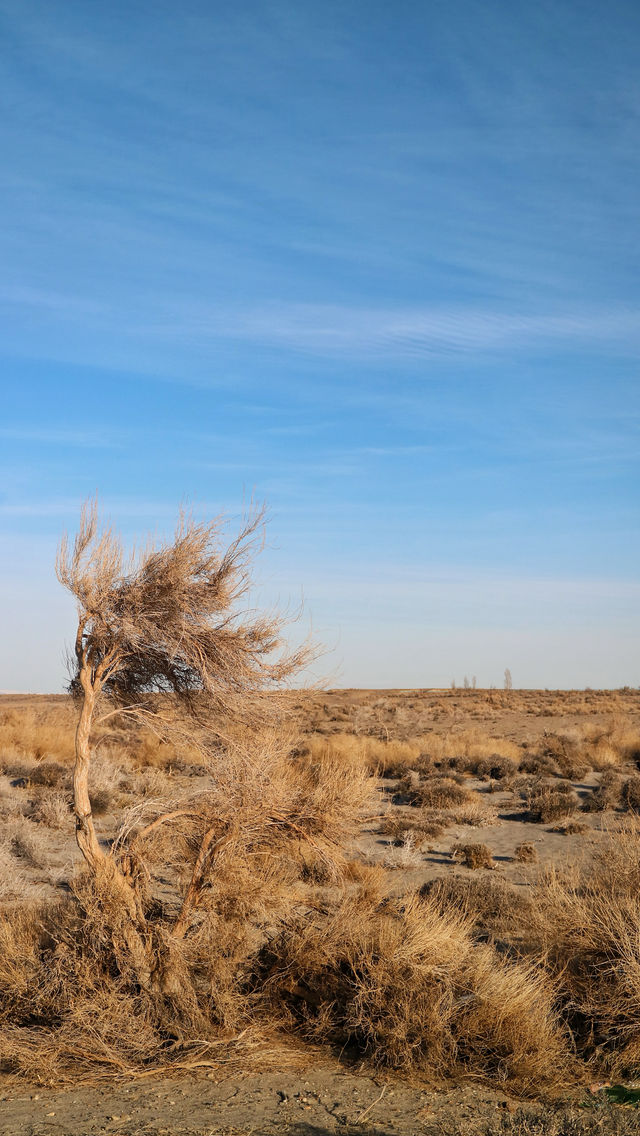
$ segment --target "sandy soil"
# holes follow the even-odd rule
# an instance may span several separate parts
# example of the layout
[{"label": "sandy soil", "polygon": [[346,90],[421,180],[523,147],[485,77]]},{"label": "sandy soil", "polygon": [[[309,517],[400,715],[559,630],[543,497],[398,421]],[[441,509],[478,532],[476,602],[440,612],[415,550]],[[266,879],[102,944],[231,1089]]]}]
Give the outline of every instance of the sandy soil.
[{"label": "sandy soil", "polygon": [[465,1136],[485,1132],[492,1122],[516,1133],[521,1118],[538,1114],[541,1106],[469,1083],[442,1090],[409,1085],[398,1079],[347,1070],[335,1063],[317,1065],[302,1072],[267,1072],[226,1078],[223,1069],[191,1079],[160,1079],[70,1088],[57,1092],[0,1083],[0,1136],[135,1136],[269,1136],[281,1132],[296,1136],[328,1136],[335,1133],[383,1136],[420,1134],[424,1136]]}]

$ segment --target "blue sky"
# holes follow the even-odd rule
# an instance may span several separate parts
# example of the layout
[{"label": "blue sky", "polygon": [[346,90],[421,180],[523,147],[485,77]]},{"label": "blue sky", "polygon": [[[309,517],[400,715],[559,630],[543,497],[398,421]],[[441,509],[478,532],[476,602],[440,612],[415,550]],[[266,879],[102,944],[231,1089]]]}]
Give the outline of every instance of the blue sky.
[{"label": "blue sky", "polygon": [[224,509],[236,517],[251,494],[270,505],[269,544],[259,564],[257,599],[304,605],[328,652],[320,666],[335,685],[438,686],[474,673],[480,685],[500,684],[507,665],[517,686],[613,686],[640,683],[638,553],[640,286],[637,258],[640,202],[640,9],[635,2],[444,0],[241,2],[0,0],[0,207],[0,371],[0,689],[60,690],[74,609],[52,576],[55,547],[61,529],[74,526],[81,501],[94,491],[126,537],[170,531],[181,500],[202,516]]}]

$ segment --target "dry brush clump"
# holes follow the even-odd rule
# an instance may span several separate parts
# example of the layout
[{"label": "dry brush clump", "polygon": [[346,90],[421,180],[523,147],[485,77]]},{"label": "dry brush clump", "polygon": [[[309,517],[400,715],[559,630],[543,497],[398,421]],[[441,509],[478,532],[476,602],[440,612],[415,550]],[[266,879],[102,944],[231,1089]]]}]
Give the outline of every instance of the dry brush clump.
[{"label": "dry brush clump", "polygon": [[416,807],[444,809],[467,805],[473,800],[472,794],[450,777],[443,776],[422,778],[417,775],[407,774],[399,784],[398,789],[398,796]]},{"label": "dry brush clump", "polygon": [[518,1082],[521,1087],[557,1083],[569,1070],[569,1050],[555,1010],[555,989],[542,970],[530,964],[505,962],[490,947],[474,942],[470,918],[450,905],[445,909],[429,898],[377,902],[351,894],[329,912],[290,926],[266,949],[256,998],[282,1017],[282,1025],[315,1041],[328,1041],[340,1047],[350,1046],[377,1064],[440,1075],[463,1072]]},{"label": "dry brush clump", "polygon": [[565,781],[557,781],[551,783],[541,782],[533,783],[528,789],[525,796],[529,819],[535,823],[549,823],[572,815],[578,808],[579,800],[570,783]]},{"label": "dry brush clump", "polygon": [[[57,903],[8,906],[0,935],[0,1066],[50,1082],[96,1068],[123,1071],[195,1060],[248,1029],[247,1043],[273,1027],[269,1020],[257,1021],[248,989],[260,950],[283,926],[309,908],[317,884],[333,887],[349,872],[336,835],[348,833],[370,791],[371,779],[365,773],[349,783],[335,777],[335,769],[297,762],[271,732],[258,748],[253,735],[250,751],[231,752],[208,789],[178,802],[165,802],[166,811],[138,809],[124,819],[122,838],[114,844],[113,858],[117,869],[136,884],[137,919],[133,919],[115,870],[87,869],[72,881],[73,896]],[[206,837],[213,830],[206,857],[201,854]],[[145,954],[138,949],[143,934]]]},{"label": "dry brush clump", "polygon": [[453,846],[451,850],[451,855],[453,859],[460,862],[466,867],[470,869],[478,869],[483,868],[492,869],[496,866],[490,849],[486,844],[479,842],[473,842],[469,843],[458,843]]},{"label": "dry brush clump", "polygon": [[525,841],[518,844],[514,851],[514,856],[517,861],[523,863],[537,863],[539,859],[538,851],[534,843],[529,841]]},{"label": "dry brush clump", "polygon": [[577,1052],[598,1072],[617,1077],[637,1076],[640,1071],[640,831],[636,821],[630,821],[624,830],[613,834],[596,861],[563,872],[546,871],[535,889],[528,948],[546,956],[548,969],[557,977],[566,1020],[571,1030]]}]

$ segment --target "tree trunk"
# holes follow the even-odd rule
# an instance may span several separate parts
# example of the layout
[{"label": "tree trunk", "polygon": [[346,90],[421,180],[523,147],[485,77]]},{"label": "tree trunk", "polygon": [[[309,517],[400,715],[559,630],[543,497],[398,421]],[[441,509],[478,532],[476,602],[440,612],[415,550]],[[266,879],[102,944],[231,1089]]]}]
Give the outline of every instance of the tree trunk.
[{"label": "tree trunk", "polygon": [[134,885],[123,874],[113,860],[101,848],[95,831],[89,794],[90,737],[97,692],[87,668],[83,668],[80,675],[84,696],[76,731],[73,785],[77,843],[92,872],[97,887],[108,904],[113,903],[118,914],[112,929],[115,936],[121,936],[127,948],[130,960],[140,986],[149,988],[152,972],[152,961],[150,957],[150,944],[146,940],[144,914]]},{"label": "tree trunk", "polygon": [[90,761],[90,736],[96,697],[96,692],[87,673],[82,673],[81,679],[84,695],[82,707],[76,730],[75,747],[75,761],[73,777],[73,788],[77,843],[85,859],[94,872],[105,859],[105,855],[98,842],[93,821],[88,785],[88,780]]}]

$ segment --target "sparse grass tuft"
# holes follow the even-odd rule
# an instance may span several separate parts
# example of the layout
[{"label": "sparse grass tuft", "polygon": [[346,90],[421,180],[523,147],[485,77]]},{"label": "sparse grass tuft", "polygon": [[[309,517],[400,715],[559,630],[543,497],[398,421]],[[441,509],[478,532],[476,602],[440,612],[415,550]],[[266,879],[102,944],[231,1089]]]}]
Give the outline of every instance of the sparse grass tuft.
[{"label": "sparse grass tuft", "polygon": [[623,783],[619,771],[610,769],[603,773],[599,784],[585,800],[582,806],[584,812],[601,812],[619,807],[621,802]]},{"label": "sparse grass tuft", "polygon": [[494,868],[495,866],[491,851],[487,845],[482,843],[463,843],[454,845],[451,851],[452,857],[464,864],[464,866],[471,869],[488,868]]},{"label": "sparse grass tuft", "polygon": [[533,842],[525,841],[516,846],[514,854],[516,860],[522,863],[537,863],[539,859],[538,850]]},{"label": "sparse grass tuft", "polygon": [[578,807],[579,802],[577,796],[568,782],[559,781],[551,784],[535,784],[530,788],[526,799],[528,812],[530,820],[535,823],[549,823],[571,815]]},{"label": "sparse grass tuft", "polygon": [[406,776],[399,785],[398,790],[399,795],[407,800],[407,802],[417,807],[443,809],[455,808],[469,804],[473,799],[472,794],[450,777],[432,777],[425,779],[410,776]]}]

